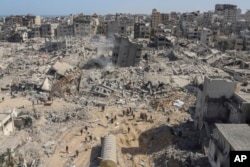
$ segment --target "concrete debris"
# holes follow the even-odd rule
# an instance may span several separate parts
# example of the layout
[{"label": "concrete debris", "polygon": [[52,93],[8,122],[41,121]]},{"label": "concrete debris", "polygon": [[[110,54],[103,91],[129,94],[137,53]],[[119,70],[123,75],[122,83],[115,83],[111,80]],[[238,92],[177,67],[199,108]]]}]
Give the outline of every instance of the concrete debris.
[{"label": "concrete debris", "polygon": [[[197,135],[197,129],[206,129],[207,134],[211,134],[207,125],[215,116],[217,120],[238,123],[246,123],[250,117],[247,112],[249,108],[249,89],[248,79],[250,75],[249,66],[249,52],[236,54],[218,52],[203,45],[185,39],[168,36],[156,35],[155,40],[145,39],[133,39],[129,37],[115,34],[115,43],[102,36],[67,37],[63,40],[45,40],[40,38],[20,43],[10,43],[0,42],[0,83],[1,87],[0,98],[0,158],[0,164],[7,164],[6,157],[11,157],[18,160],[19,165],[36,167],[49,166],[62,166],[66,167],[79,166],[95,166],[98,161],[101,142],[100,138],[109,134],[117,135],[117,164],[128,167],[137,166],[180,166],[184,164],[188,166],[208,166],[208,158],[202,153],[203,149]],[[76,17],[72,16],[69,20],[77,21],[77,25],[81,27],[96,19],[96,15],[90,16],[80,15]],[[123,25],[124,21],[107,23],[108,32],[112,30],[121,29],[127,34],[133,26]],[[5,112],[13,109],[14,107],[17,111],[15,116]],[[113,24],[116,28],[110,28]],[[68,24],[67,26],[77,26]],[[190,127],[191,123],[195,127]]]}]

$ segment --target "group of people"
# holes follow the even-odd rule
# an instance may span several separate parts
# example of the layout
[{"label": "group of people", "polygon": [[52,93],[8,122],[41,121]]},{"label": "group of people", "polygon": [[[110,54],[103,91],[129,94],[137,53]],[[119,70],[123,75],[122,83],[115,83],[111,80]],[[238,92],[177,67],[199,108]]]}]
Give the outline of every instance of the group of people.
[{"label": "group of people", "polygon": [[[78,157],[79,153],[79,151],[77,149],[75,152],[75,157]],[[66,153],[69,153],[69,147],[70,146],[66,145]]]},{"label": "group of people", "polygon": [[141,119],[147,122],[147,121],[153,123],[153,118],[151,114],[149,119],[148,120],[148,115],[146,113],[142,112],[140,114],[140,119]]},{"label": "group of people", "polygon": [[[83,128],[81,129],[80,130],[80,134],[82,137],[84,130],[85,128],[85,130],[89,136],[87,136],[85,137],[85,141],[93,141],[91,140],[93,139],[92,135],[89,134],[88,130],[88,126],[85,126],[83,130]],[[76,150],[75,152],[75,156],[73,157],[78,157],[79,153],[79,150]],[[65,149],[66,151],[66,153],[69,153],[69,147],[67,144]],[[89,137],[89,140],[88,139]]]},{"label": "group of people", "polygon": [[126,108],[128,109],[126,110],[121,111],[123,112],[123,116],[126,116],[124,115],[128,116],[132,116],[134,120],[135,116],[135,114],[133,112],[131,107],[128,107],[130,108]]}]

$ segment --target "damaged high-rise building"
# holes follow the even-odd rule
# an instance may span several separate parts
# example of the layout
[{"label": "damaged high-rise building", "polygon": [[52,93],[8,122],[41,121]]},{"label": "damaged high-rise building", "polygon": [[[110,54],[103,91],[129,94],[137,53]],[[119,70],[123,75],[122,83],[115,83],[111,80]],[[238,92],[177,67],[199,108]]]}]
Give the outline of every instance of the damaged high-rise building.
[{"label": "damaged high-rise building", "polygon": [[132,40],[127,37],[121,36],[119,34],[115,34],[115,39],[112,57],[112,62],[116,65],[123,67],[135,66],[139,64],[141,57],[142,53],[141,55],[143,45]]}]

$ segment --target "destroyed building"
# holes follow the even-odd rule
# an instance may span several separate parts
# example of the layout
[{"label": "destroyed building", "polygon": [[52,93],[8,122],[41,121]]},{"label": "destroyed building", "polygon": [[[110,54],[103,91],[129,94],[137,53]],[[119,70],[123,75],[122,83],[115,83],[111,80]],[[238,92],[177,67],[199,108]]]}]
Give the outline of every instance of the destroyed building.
[{"label": "destroyed building", "polygon": [[247,124],[215,124],[215,128],[216,127],[213,131],[212,137],[209,141],[209,146],[208,155],[209,161],[212,167],[226,167],[230,166],[230,151],[249,151],[250,149],[250,140],[249,142],[250,136],[250,126]]},{"label": "destroyed building", "polygon": [[211,77],[205,77],[203,84],[198,91],[197,101],[196,108],[196,120],[197,125],[200,129],[205,126],[207,130],[210,123],[228,122],[233,123],[246,123],[250,121],[250,116],[248,112],[250,105],[246,93],[238,90],[236,82],[230,80],[225,78]]},{"label": "destroyed building", "polygon": [[11,112],[6,112],[0,111],[0,137],[3,133],[3,135],[10,135],[13,131],[14,133],[14,122],[13,113]]},{"label": "destroyed building", "polygon": [[143,47],[142,44],[137,43],[127,37],[119,36],[121,35],[117,34],[115,36],[114,47],[112,57],[112,62],[116,65],[122,67],[124,67],[135,66],[139,64],[141,58],[142,48]]},{"label": "destroyed building", "polygon": [[244,88],[238,83],[234,81],[229,77],[221,78],[223,77],[204,77],[204,83],[200,85],[198,91],[196,107],[195,112],[195,122],[196,126],[200,131],[201,144],[204,148],[204,152],[208,155],[210,163],[213,167],[217,167],[221,166],[226,167],[229,165],[229,153],[231,150],[238,151],[246,149],[245,146],[249,146],[249,142],[245,143],[244,141],[250,141],[250,135],[245,133],[249,130],[249,125],[243,123],[249,123],[250,119],[249,109],[250,109],[249,92],[244,92]]}]

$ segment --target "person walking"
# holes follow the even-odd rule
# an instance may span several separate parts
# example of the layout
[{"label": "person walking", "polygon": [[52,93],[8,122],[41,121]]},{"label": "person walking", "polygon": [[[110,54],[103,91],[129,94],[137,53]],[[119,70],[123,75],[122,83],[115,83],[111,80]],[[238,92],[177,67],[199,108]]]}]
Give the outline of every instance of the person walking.
[{"label": "person walking", "polygon": [[67,144],[66,147],[66,153],[69,153],[68,149],[69,149]]}]

